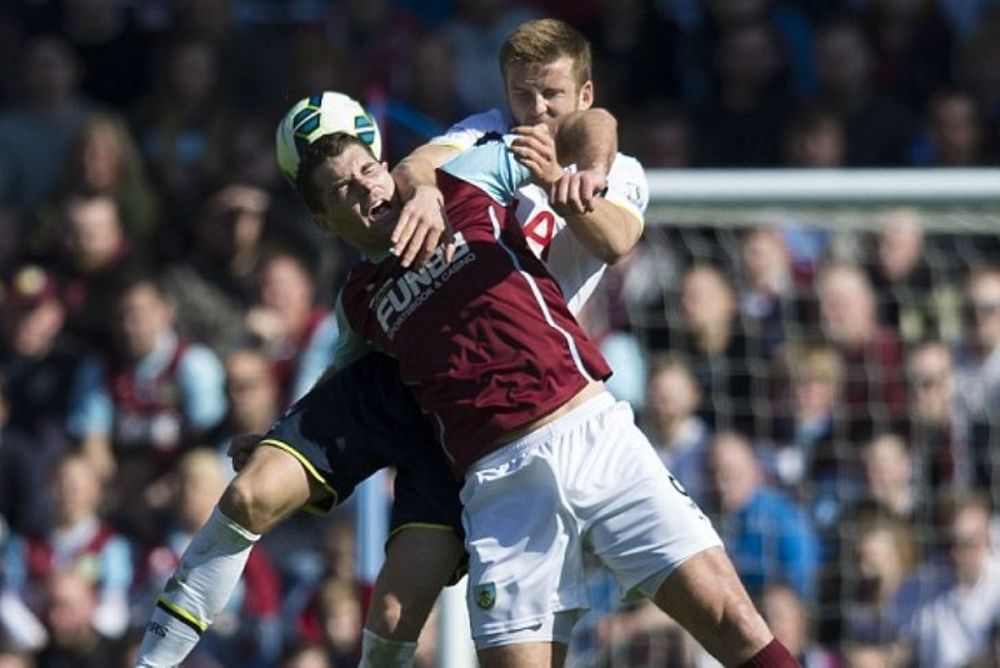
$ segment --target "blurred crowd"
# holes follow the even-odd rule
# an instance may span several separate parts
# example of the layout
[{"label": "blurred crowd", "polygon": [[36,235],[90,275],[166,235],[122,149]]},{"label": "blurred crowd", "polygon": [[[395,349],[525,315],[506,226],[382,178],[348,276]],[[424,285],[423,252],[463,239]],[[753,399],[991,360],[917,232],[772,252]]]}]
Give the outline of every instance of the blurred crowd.
[{"label": "blurred crowd", "polygon": [[[232,473],[224,454],[233,435],[262,431],[325,370],[337,340],[331,304],[352,252],[318,234],[277,170],[272,142],[277,119],[296,99],[324,88],[362,98],[378,117],[391,161],[469,113],[505,104],[496,53],[509,30],[528,17],[555,15],[580,28],[594,44],[596,101],[618,115],[622,149],[650,168],[703,167],[974,166],[996,164],[1000,155],[1000,5],[992,0],[544,0],[516,3],[493,0],[25,0],[0,6],[0,284],[0,668],[126,667],[151,607],[192,534],[207,517]],[[1000,661],[1000,565],[990,544],[1000,496],[1000,246],[994,236],[927,232],[926,211],[891,209],[866,233],[805,226],[649,225],[639,249],[609,272],[583,318],[616,369],[612,390],[633,404],[642,425],[682,487],[711,514],[745,583],[783,642],[809,666],[954,665]],[[350,508],[324,520],[295,517],[256,548],[237,594],[187,665],[314,668],[356,665],[363,605],[355,564]],[[596,613],[583,621],[572,651],[578,665],[697,665],[701,659],[689,640],[661,615],[641,606],[619,607],[606,581],[594,578]],[[434,649],[433,620],[419,657],[427,666]]]}]

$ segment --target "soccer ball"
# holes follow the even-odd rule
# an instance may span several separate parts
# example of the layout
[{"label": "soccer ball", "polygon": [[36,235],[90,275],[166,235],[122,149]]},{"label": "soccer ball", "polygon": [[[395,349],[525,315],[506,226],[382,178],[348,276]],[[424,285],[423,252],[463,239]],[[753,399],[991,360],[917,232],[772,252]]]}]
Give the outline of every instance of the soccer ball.
[{"label": "soccer ball", "polygon": [[342,93],[327,91],[301,99],[288,111],[279,124],[276,133],[277,160],[281,171],[289,182],[294,184],[301,157],[306,148],[321,136],[337,132],[345,132],[355,135],[369,146],[376,158],[381,159],[381,136],[375,121],[362,105],[349,96]]}]

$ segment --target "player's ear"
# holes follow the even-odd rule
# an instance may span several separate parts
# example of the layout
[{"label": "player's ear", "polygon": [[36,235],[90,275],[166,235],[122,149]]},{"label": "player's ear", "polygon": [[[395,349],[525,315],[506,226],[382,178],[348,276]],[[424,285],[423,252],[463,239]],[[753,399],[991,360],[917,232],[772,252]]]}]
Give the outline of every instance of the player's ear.
[{"label": "player's ear", "polygon": [[579,93],[579,110],[586,110],[591,108],[594,102],[594,94],[593,83],[591,80],[587,80],[581,87]]}]

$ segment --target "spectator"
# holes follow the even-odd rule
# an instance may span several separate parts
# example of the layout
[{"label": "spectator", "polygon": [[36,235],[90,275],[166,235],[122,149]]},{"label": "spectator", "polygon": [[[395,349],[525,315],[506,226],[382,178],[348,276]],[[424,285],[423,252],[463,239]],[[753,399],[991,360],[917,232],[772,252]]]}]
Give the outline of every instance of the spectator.
[{"label": "spectator", "polygon": [[1000,562],[991,548],[989,539],[990,513],[988,501],[978,497],[968,497],[956,501],[944,526],[947,549],[944,561],[927,563],[911,584],[918,598],[912,616],[904,626],[903,635],[911,649],[913,661],[919,666],[960,666],[988,652],[992,632],[1000,620]]},{"label": "spectator", "polygon": [[971,482],[972,470],[970,435],[956,411],[956,379],[952,351],[940,341],[930,341],[919,345],[910,352],[907,362],[907,375],[910,386],[910,438],[921,469],[921,476],[935,494],[959,491],[967,488]]},{"label": "spectator", "polygon": [[520,7],[510,7],[505,3],[498,0],[459,0],[455,17],[440,27],[438,34],[451,45],[456,65],[456,81],[458,85],[455,94],[462,105],[468,109],[506,108],[505,90],[496,58],[504,39],[519,24],[534,17],[534,12]]},{"label": "spectator", "polygon": [[912,454],[906,441],[896,434],[881,434],[863,447],[861,460],[865,485],[862,504],[873,514],[893,518],[903,522],[926,521],[931,519],[922,504],[926,501],[922,496],[923,489],[918,482]]},{"label": "spectator", "polygon": [[878,295],[878,315],[880,323],[898,332],[904,342],[909,343],[934,337],[956,340],[958,332],[958,296],[941,270],[944,262],[935,248],[926,243],[923,231],[924,221],[920,213],[911,208],[897,208],[886,211],[879,216],[882,227],[876,235],[874,265],[869,273],[872,285]]},{"label": "spectator", "polygon": [[804,512],[786,496],[764,485],[762,472],[749,443],[744,437],[730,432],[718,435],[713,442],[709,456],[709,468],[713,493],[717,499],[718,515],[714,522],[729,550],[740,578],[752,596],[760,596],[767,585],[786,581],[805,601],[812,602],[819,556],[818,546],[811,524]]},{"label": "spectator", "polygon": [[776,446],[773,466],[776,480],[802,503],[806,504],[815,526],[822,532],[824,562],[835,552],[828,543],[834,539],[845,503],[852,497],[852,464],[843,419],[838,408],[842,391],[843,369],[840,358],[830,347],[803,345],[784,347],[779,358],[781,369],[777,375],[779,380],[790,379],[791,397],[782,401],[790,403],[788,412],[777,417],[773,430]]},{"label": "spectator", "polygon": [[895,98],[878,90],[875,78],[875,54],[860,25],[845,19],[836,19],[820,27],[817,37],[817,70],[821,102],[843,116],[846,130],[846,164],[852,166],[891,166],[904,164],[905,154],[915,134],[915,122],[912,113]]},{"label": "spectator", "polygon": [[7,380],[11,426],[29,435],[33,442],[33,456],[40,467],[50,468],[52,456],[62,451],[69,442],[64,423],[68,402],[68,390],[79,356],[78,346],[65,333],[66,310],[59,298],[59,285],[54,275],[40,264],[22,264],[14,269],[4,284],[5,294],[0,301],[0,372]]},{"label": "spectator", "polygon": [[924,2],[898,2],[894,0],[868,0],[864,17],[868,35],[872,38],[875,56],[875,76],[881,89],[888,91],[915,107],[922,108],[933,91],[950,82],[954,44],[953,34],[941,11],[940,3],[935,0]]},{"label": "spectator", "polygon": [[641,107],[639,111],[624,117],[619,127],[622,151],[635,156],[647,168],[680,168],[691,167],[694,150],[691,123],[689,117],[679,105],[668,103],[653,103]]},{"label": "spectator", "polygon": [[[140,105],[135,121],[141,148],[163,197],[165,208],[164,219],[173,222],[185,243],[192,230],[184,227],[184,222],[191,220],[195,211],[197,198],[202,194],[204,186],[222,179],[227,166],[223,164],[231,125],[231,115],[221,94],[218,53],[210,43],[189,38],[170,43],[163,48],[157,81],[154,88]],[[182,247],[160,249],[175,257],[184,253]]]},{"label": "spectator", "polygon": [[178,330],[185,336],[201,341],[220,351],[233,347],[245,337],[244,312],[253,300],[263,252],[262,246],[271,202],[269,195],[259,188],[235,184],[214,193],[202,207],[197,227],[194,246],[186,258],[166,268],[163,279],[165,287],[177,304]]},{"label": "spectator", "polygon": [[969,93],[958,90],[942,90],[933,95],[927,105],[925,115],[925,135],[914,145],[913,160],[915,164],[944,167],[975,167],[986,163],[985,132],[976,101]]},{"label": "spectator", "polygon": [[917,553],[917,539],[911,526],[893,519],[883,518],[861,523],[856,536],[846,535],[848,548],[844,552],[842,563],[845,579],[845,588],[842,612],[844,617],[843,637],[849,642],[883,645],[897,641],[901,618],[907,611],[901,607],[897,596],[903,584],[916,567]]},{"label": "spectator", "polygon": [[272,371],[272,362],[264,352],[252,347],[243,347],[232,350],[224,358],[228,410],[225,418],[218,428],[213,431],[208,440],[213,444],[217,443],[225,450],[233,437],[245,434],[265,434],[282,410],[277,379]]},{"label": "spectator", "polygon": [[44,617],[51,641],[38,655],[37,668],[107,668],[121,663],[121,652],[116,643],[101,633],[97,627],[98,601],[92,584],[82,573],[71,571],[58,571],[48,577],[45,584],[45,602]]},{"label": "spectator", "polygon": [[109,324],[113,319],[113,306],[110,302],[124,275],[136,270],[143,265],[143,258],[136,252],[123,228],[118,207],[114,199],[104,194],[91,197],[73,196],[61,203],[57,242],[57,261],[55,268],[62,285],[62,297],[66,310],[66,319],[69,333],[89,348],[101,346],[112,333]]},{"label": "spectator", "polygon": [[[578,22],[570,22],[592,36],[594,51],[595,84],[605,102],[620,109],[650,102],[661,102],[668,98],[677,98],[680,92],[678,79],[677,56],[680,51],[677,24],[670,18],[668,6],[634,0],[620,2],[598,2],[600,14],[587,28]],[[583,2],[570,3],[578,9]],[[643,159],[643,165],[650,165]]]},{"label": "spectator", "polygon": [[740,314],[746,328],[761,340],[763,354],[769,359],[787,337],[795,334],[796,323],[800,321],[797,290],[792,271],[791,256],[780,232],[771,228],[756,228],[746,232],[741,245],[741,260],[742,278],[739,299]]},{"label": "spectator", "polygon": [[[350,57],[344,59],[351,64],[343,69],[346,89],[359,96],[370,90],[376,90],[389,95],[399,95],[406,89],[408,72],[407,62],[413,55],[423,31],[421,23],[410,11],[389,0],[346,0],[332,8],[327,18],[325,39],[336,45]],[[489,54],[493,56],[499,51],[499,42]],[[450,89],[447,96],[454,97],[456,92]],[[456,116],[448,120],[453,121],[461,116]],[[313,93],[317,89],[311,89],[307,94]]]},{"label": "spectator", "polygon": [[174,310],[161,288],[151,277],[139,275],[128,280],[116,297],[115,344],[85,359],[77,373],[72,393],[68,422],[71,433],[76,436],[104,479],[115,473],[113,507],[134,532],[148,531],[151,527],[150,513],[159,503],[151,497],[150,487],[163,476],[186,445],[196,441],[222,421],[226,408],[223,367],[214,353],[203,345],[180,338],[173,327]]},{"label": "spectator", "polygon": [[966,285],[964,297],[965,319],[968,327],[963,346],[958,352],[957,361],[959,410],[970,431],[971,441],[974,445],[972,455],[973,467],[973,484],[982,489],[996,489],[997,473],[994,454],[1000,433],[1000,267],[991,267],[972,270]]},{"label": "spectator", "polygon": [[320,609],[325,644],[331,648],[335,666],[354,666],[360,657],[362,618],[362,606],[359,595],[359,589],[356,583],[348,582],[335,578],[324,580],[320,587]]},{"label": "spectator", "polygon": [[839,663],[834,655],[818,644],[814,638],[810,626],[810,617],[808,607],[793,588],[781,583],[774,583],[766,586],[761,596],[760,606],[762,610],[762,614],[777,639],[788,648],[790,654],[796,658],[802,666],[810,668],[839,668]]},{"label": "spectator", "polygon": [[10,591],[16,592],[39,617],[44,617],[42,604],[47,580],[55,574],[72,572],[84,579],[87,587],[92,588],[95,599],[90,622],[104,637],[113,638],[122,635],[128,623],[127,595],[133,579],[131,548],[127,540],[100,516],[102,496],[101,483],[88,459],[78,454],[66,455],[55,467],[48,492],[53,510],[50,527],[46,532],[13,538],[8,546],[4,563],[4,586]]},{"label": "spectator", "polygon": [[976,101],[976,106],[982,117],[983,127],[986,133],[984,141],[990,162],[995,162],[1000,154],[1000,132],[997,128],[997,122],[1000,117],[1000,11],[995,8],[984,14],[982,21],[977,24],[962,55],[961,64],[961,79]]},{"label": "spectator", "polygon": [[685,357],[694,376],[698,379],[703,398],[700,414],[712,430],[739,428],[753,433],[755,425],[754,398],[755,382],[762,379],[751,376],[754,364],[760,357],[756,341],[745,334],[737,318],[737,306],[732,285],[722,272],[708,265],[697,265],[685,271],[681,286],[681,317],[678,322],[687,328],[680,341],[671,341],[671,351]]},{"label": "spectator", "polygon": [[315,304],[315,285],[312,271],[304,258],[290,251],[277,251],[261,261],[256,304],[246,314],[246,328],[263,346],[272,360],[281,393],[282,406],[287,406],[310,389],[333,359],[338,335],[336,321],[331,309]]},{"label": "spectator", "polygon": [[817,288],[824,334],[840,355],[844,363],[844,406],[849,426],[849,438],[855,442],[866,440],[879,431],[886,430],[899,423],[906,409],[906,388],[904,383],[902,363],[903,350],[895,332],[879,326],[876,316],[875,294],[870,283],[858,268],[844,264],[836,264],[825,268],[819,277]]},{"label": "spectator", "polygon": [[451,44],[441,36],[436,34],[424,37],[417,42],[411,57],[407,59],[406,65],[410,70],[404,99],[412,108],[408,113],[399,115],[399,121],[389,124],[387,141],[391,155],[398,156],[404,155],[423,142],[425,137],[439,135],[457,119],[464,118],[470,112],[460,102],[454,92],[458,85],[455,79],[457,66]]},{"label": "spectator", "polygon": [[36,502],[35,495],[42,485],[46,469],[36,463],[36,444],[30,437],[9,426],[8,417],[10,413],[6,380],[0,374],[0,552],[6,528],[4,518],[8,521],[12,530],[19,532],[42,529],[46,518],[44,504]]},{"label": "spectator", "polygon": [[720,35],[714,58],[719,79],[717,99],[699,115],[698,163],[705,165],[728,167],[748,167],[775,166],[779,163],[781,130],[790,99],[783,75],[786,61],[775,30],[766,22],[760,21],[736,26]]},{"label": "spectator", "polygon": [[128,108],[142,91],[149,72],[150,39],[134,23],[132,13],[128,6],[106,0],[70,0],[62,5],[63,10],[60,31],[72,46],[81,63],[81,89],[91,98],[103,104],[121,109]]},{"label": "spectator", "polygon": [[79,63],[68,45],[58,37],[42,35],[34,38],[24,47],[23,75],[23,90],[17,107],[0,114],[0,202],[24,213],[33,212],[56,187],[59,173],[53,166],[62,164],[72,137],[78,132],[89,110],[89,105],[77,93]]},{"label": "spectator", "polygon": [[156,196],[147,178],[139,150],[129,130],[121,118],[105,112],[94,112],[87,117],[69,147],[61,185],[62,199],[75,195],[83,197],[111,196],[119,208],[123,229],[130,238],[148,243],[157,227]]},{"label": "spectator", "polygon": [[[237,665],[252,668],[274,665],[281,648],[279,606],[281,595],[278,577],[265,551],[256,548],[251,554],[241,581],[225,609],[216,619],[199,646],[198,652],[206,654],[225,666]],[[225,460],[216,452],[203,448],[190,451],[181,458],[176,467],[176,481],[170,505],[171,515],[159,536],[160,542],[147,550],[142,561],[142,581],[138,583],[135,614],[138,619],[148,617],[149,612],[194,534],[210,516],[226,485]]]},{"label": "spectator", "polygon": [[701,401],[701,393],[696,380],[683,362],[676,358],[668,357],[651,365],[647,387],[643,429],[667,467],[697,502],[704,502],[707,493],[706,462],[711,431],[696,411]]},{"label": "spectator", "polygon": [[[790,167],[828,169],[844,167],[846,157],[846,129],[842,116],[833,109],[818,103],[804,103],[792,111],[784,127],[782,143],[783,164]],[[782,238],[791,257],[792,270],[797,282],[810,285],[829,251],[833,235],[829,229],[812,225],[803,225],[792,214],[782,225]],[[812,313],[799,313],[808,321]]]},{"label": "spectator", "polygon": [[799,107],[789,118],[784,131],[783,152],[785,164],[796,167],[835,168],[843,166],[846,152],[844,123],[839,114],[833,110],[817,104],[807,104]]}]

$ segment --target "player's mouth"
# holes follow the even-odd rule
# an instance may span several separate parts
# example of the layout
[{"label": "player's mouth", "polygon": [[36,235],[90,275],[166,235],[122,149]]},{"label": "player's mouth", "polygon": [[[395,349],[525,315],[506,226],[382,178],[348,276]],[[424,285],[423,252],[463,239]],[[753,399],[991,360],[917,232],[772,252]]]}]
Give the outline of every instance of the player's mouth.
[{"label": "player's mouth", "polygon": [[368,217],[370,221],[377,224],[385,221],[392,213],[392,208],[389,200],[381,199],[375,201],[370,207],[368,211]]}]

